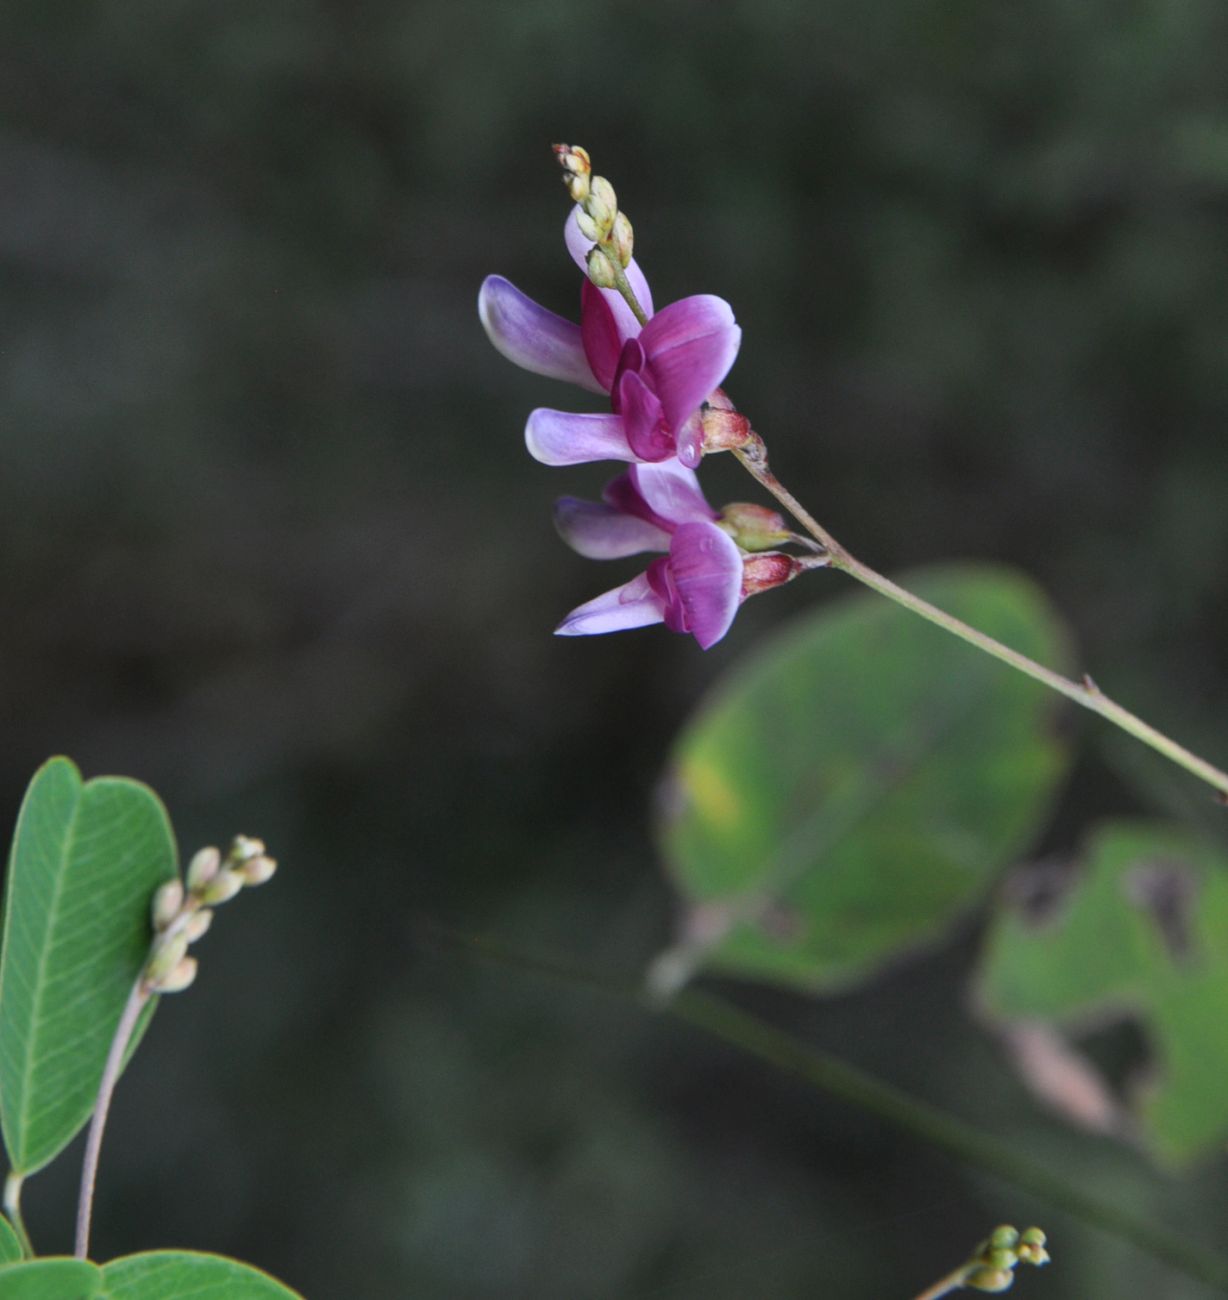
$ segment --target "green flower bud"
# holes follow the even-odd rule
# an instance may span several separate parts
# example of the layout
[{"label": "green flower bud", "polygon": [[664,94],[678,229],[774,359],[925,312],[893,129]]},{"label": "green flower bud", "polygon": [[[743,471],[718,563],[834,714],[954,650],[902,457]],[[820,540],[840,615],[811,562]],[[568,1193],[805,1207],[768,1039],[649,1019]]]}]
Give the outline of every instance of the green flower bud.
[{"label": "green flower bud", "polygon": [[186,990],[195,980],[198,969],[197,959],[186,955],[176,965],[156,986],[156,992],[164,994],[180,992]]},{"label": "green flower bud", "polygon": [[583,203],[588,197],[590,190],[590,183],[588,175],[566,175],[563,179],[569,195],[575,203]]},{"label": "green flower bud", "polygon": [[182,883],[177,877],[166,882],[156,890],[151,903],[151,921],[155,931],[165,930],[179,913],[184,901],[184,888]]},{"label": "green flower bud", "polygon": [[1018,1260],[1018,1256],[1015,1250],[1001,1249],[991,1249],[981,1256],[981,1261],[986,1267],[996,1270],[1008,1270],[1014,1267]]},{"label": "green flower bud", "polygon": [[590,184],[590,192],[584,204],[584,210],[591,218],[600,232],[598,238],[603,239],[610,234],[618,211],[617,197],[612,185],[606,178],[598,176],[592,178]]},{"label": "green flower bud", "polygon": [[1022,1244],[1029,1246],[1037,1246],[1042,1247],[1047,1244],[1047,1238],[1045,1233],[1038,1227],[1030,1227],[1022,1233],[1019,1239]]},{"label": "green flower bud", "polygon": [[719,526],[729,533],[742,549],[751,552],[768,551],[789,541],[792,535],[781,515],[768,507],[753,503],[736,502],[727,505],[722,509],[718,522]]},{"label": "green flower bud", "polygon": [[237,871],[227,868],[219,872],[200,894],[201,902],[210,905],[216,905],[229,901],[242,889],[244,882],[243,878]]},{"label": "green flower bud", "polygon": [[217,875],[221,862],[221,852],[214,846],[200,849],[193,857],[187,870],[187,884],[189,892],[197,894]]},{"label": "green flower bud", "polygon": [[262,854],[245,862],[240,869],[241,874],[245,883],[250,886],[257,886],[265,883],[273,877],[277,868],[276,860],[266,855]]},{"label": "green flower bud", "polygon": [[210,928],[214,914],[210,909],[200,909],[189,918],[184,929],[184,933],[189,945],[194,943],[202,937]]},{"label": "green flower bud", "polygon": [[600,240],[601,232],[596,223],[585,211],[581,210],[577,215],[577,225],[581,232],[586,238],[596,242]]},{"label": "green flower bud", "polygon": [[967,1277],[965,1285],[973,1289],[984,1292],[995,1293],[1002,1292],[1010,1288],[1014,1279],[1014,1274],[1008,1270],[978,1268]]},{"label": "green flower bud", "polygon": [[634,240],[632,227],[629,220],[623,212],[619,211],[615,218],[611,234],[611,244],[621,266],[626,269],[632,259],[633,245]]},{"label": "green flower bud", "polygon": [[599,288],[616,288],[617,280],[616,271],[609,257],[601,248],[595,246],[588,252],[587,263],[588,278]]},{"label": "green flower bud", "polygon": [[567,174],[587,176],[591,173],[591,157],[583,147],[564,144],[556,144],[551,147],[559,163]]},{"label": "green flower bud", "polygon": [[1011,1225],[1001,1225],[992,1232],[989,1242],[992,1249],[1009,1249],[1017,1245],[1020,1239],[1020,1233]]},{"label": "green flower bud", "polygon": [[165,942],[157,944],[146,966],[144,978],[146,983],[152,987],[158,988],[187,954],[188,940],[185,934],[181,932],[167,938]]}]

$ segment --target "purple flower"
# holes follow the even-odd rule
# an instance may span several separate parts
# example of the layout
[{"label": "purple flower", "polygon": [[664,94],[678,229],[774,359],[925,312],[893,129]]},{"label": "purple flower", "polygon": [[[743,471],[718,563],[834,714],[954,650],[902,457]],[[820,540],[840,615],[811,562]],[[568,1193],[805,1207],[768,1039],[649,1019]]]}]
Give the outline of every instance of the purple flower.
[{"label": "purple flower", "polygon": [[653,561],[645,573],[573,610],[555,630],[559,635],[587,635],[627,629],[663,622],[673,631],[692,633],[704,650],[725,636],[742,598],[744,555],[733,539],[713,522],[718,516],[704,498],[693,471],[672,460],[654,464],[635,464],[608,485],[599,504],[565,497],[556,505],[556,522],[565,540],[583,556],[599,559],[618,558],[644,551],[660,550],[668,553]]},{"label": "purple flower", "polygon": [[[639,463],[660,463],[676,456],[684,466],[695,467],[703,454],[698,409],[724,379],[737,354],[742,334],[726,301],[712,295],[698,295],[675,302],[654,315],[649,287],[634,259],[625,273],[649,321],[642,328],[617,290],[596,288],[587,278],[583,284],[579,327],[533,302],[501,276],[488,276],[479,295],[479,314],[497,350],[525,369],[610,394],[612,414],[581,414],[542,408],[532,411],[524,431],[529,451],[537,460],[553,466],[611,459]],[[582,269],[591,243],[578,228],[574,209],[564,230],[569,251]]]}]

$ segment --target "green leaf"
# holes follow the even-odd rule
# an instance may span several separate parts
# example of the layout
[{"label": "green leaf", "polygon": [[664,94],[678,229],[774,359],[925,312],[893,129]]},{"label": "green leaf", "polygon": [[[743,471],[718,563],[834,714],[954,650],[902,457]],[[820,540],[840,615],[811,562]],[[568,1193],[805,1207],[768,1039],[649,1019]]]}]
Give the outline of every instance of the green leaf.
[{"label": "green leaf", "polygon": [[10,1265],[0,1270],[0,1300],[103,1300],[102,1275],[97,1266],[85,1261],[63,1258],[47,1258]]},{"label": "green leaf", "polygon": [[110,1300],[176,1300],[180,1296],[194,1300],[301,1300],[298,1294],[258,1269],[223,1257],[184,1251],[158,1251],[126,1257],[104,1265],[105,1296]]},{"label": "green leaf", "polygon": [[22,1247],[16,1233],[6,1217],[0,1214],[0,1266],[20,1261],[23,1257]]},{"label": "green leaf", "polygon": [[33,778],[20,811],[8,870],[3,943],[0,953],[0,1120],[11,1167],[26,1176],[53,1160],[89,1118],[114,1029],[149,948],[149,902],[157,886],[177,873],[177,852],[164,806],[146,786],[124,778],[102,777],[84,783],[69,759],[51,759]]},{"label": "green leaf", "polygon": [[[678,979],[698,966],[819,991],[861,980],[904,950],[938,937],[983,894],[997,873],[1029,845],[1067,763],[1067,753],[1055,730],[1055,697],[1032,681],[875,594],[847,596],[807,618],[729,674],[683,731],[672,757],[660,837],[669,871],[688,906],[683,943],[672,954]],[[905,584],[932,602],[1051,667],[1065,660],[1065,631],[1037,588],[1013,571],[981,566],[956,566],[912,575]]]},{"label": "green leaf", "polygon": [[1147,1086],[1132,1097],[1137,1124],[1153,1153],[1172,1164],[1185,1161],[1228,1140],[1228,909],[1228,858],[1201,840],[1162,823],[1126,822],[1104,823],[1089,836],[1078,872],[1065,897],[1040,908],[1017,903],[1002,910],[989,933],[977,980],[978,1000],[988,1015],[997,1022],[1050,1021],[1072,1035],[1110,1019],[1138,1018],[1154,1057]]}]

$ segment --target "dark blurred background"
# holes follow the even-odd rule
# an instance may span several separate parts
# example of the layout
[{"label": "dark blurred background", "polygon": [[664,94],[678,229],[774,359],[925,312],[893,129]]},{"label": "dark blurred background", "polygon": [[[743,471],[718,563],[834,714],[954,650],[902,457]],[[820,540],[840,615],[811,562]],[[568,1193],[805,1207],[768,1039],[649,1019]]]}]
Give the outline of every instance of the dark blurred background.
[{"label": "dark blurred background", "polygon": [[[1041,1220],[1060,1263],[1018,1290],[1052,1299],[1209,1295],[1130,1249],[713,1043],[582,988],[491,964],[426,939],[423,918],[630,975],[669,939],[672,905],[649,837],[652,793],[670,738],[707,685],[789,617],[846,588],[822,574],[747,606],[727,640],[708,654],[660,629],[582,642],[549,636],[561,613],[630,574],[575,558],[552,534],[552,497],[598,489],[609,469],[545,470],[522,450],[527,410],[587,399],[510,367],[486,343],[474,310],[480,278],[497,270],[557,310],[574,315],[579,281],[559,237],[567,206],[547,145],[582,142],[618,189],[659,304],[695,291],[728,297],[746,333],[728,388],[768,440],[779,473],[848,546],[888,572],[951,556],[1004,559],[1032,572],[1064,611],[1099,684],[1223,763],[1228,301],[1228,12],[1214,0],[1036,0],[1015,7],[962,0],[663,0],[125,3],[9,0],[0,19],[0,609],[0,796],[10,825],[29,775],[49,753],[149,781],[167,800],[185,853],[238,831],[264,836],[284,867],[274,884],[229,908],[202,948],[202,980],[163,1010],[119,1095],[104,1157],[95,1244],[99,1257],[167,1243],[229,1252],[263,1264],[315,1300],[908,1297],[955,1264],[993,1222]],[[1217,1166],[1158,1180],[1134,1154],[1071,1135],[1038,1112],[964,1014],[962,984],[977,943],[974,921],[951,944],[840,1000],[731,989],[746,1006],[1011,1140],[1079,1182],[1211,1242],[1221,1230],[1224,1180]],[[1081,723],[1083,762],[1040,848],[1068,848],[1088,816],[1151,809],[1174,790]],[[26,1205],[40,1247],[67,1249],[75,1171],[66,1161],[30,1184]],[[753,495],[728,464],[704,468],[713,499]]]}]

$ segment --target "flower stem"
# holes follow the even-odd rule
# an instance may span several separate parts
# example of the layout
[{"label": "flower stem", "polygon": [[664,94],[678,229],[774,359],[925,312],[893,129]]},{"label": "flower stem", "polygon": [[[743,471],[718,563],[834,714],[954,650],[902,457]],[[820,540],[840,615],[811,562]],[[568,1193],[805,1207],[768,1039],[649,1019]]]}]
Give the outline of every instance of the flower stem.
[{"label": "flower stem", "polygon": [[953,1116],[828,1053],[812,1048],[725,1000],[690,988],[668,1002],[646,994],[637,980],[605,975],[554,957],[523,952],[492,938],[467,934],[429,922],[419,922],[421,938],[478,955],[499,964],[608,995],[685,1024],[878,1119],[897,1130],[946,1152],[957,1160],[1027,1192],[1078,1219],[1112,1235],[1228,1296],[1228,1260],[1169,1231],[1161,1224],[1073,1187],[1048,1165],[1017,1151],[1008,1141],[984,1134]]},{"label": "flower stem", "polygon": [[74,1254],[76,1258],[85,1259],[88,1254],[92,1209],[101,1145],[111,1101],[131,1038],[142,1010],[152,995],[142,973],[134,984],[117,1025],[105,1063],[87,1139],[83,1162],[77,1216]]},{"label": "flower stem", "polygon": [[831,568],[839,569],[871,589],[1095,713],[1210,785],[1221,802],[1228,803],[1228,774],[1197,755],[1105,695],[1088,675],[1076,682],[1040,664],[924,600],[859,561],[830,535],[780,482],[769,468],[762,440],[753,434],[751,443],[733,453],[746,470],[788,510],[828,553]]},{"label": "flower stem", "polygon": [[11,1171],[5,1180],[3,1203],[6,1214],[22,1249],[24,1258],[31,1259],[36,1256],[24,1222],[20,1205],[21,1192],[24,1181],[24,1175]]}]

